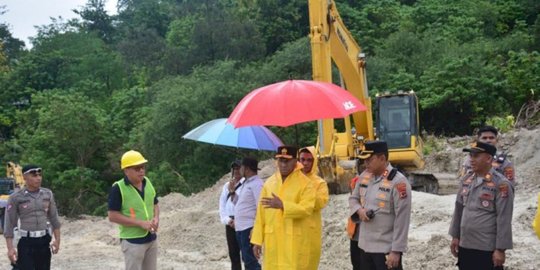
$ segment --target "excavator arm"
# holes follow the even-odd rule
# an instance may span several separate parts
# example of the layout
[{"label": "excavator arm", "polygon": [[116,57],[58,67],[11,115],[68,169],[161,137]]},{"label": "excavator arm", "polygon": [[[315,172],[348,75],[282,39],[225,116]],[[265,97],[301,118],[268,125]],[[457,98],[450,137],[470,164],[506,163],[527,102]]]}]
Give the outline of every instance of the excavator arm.
[{"label": "excavator arm", "polygon": [[[310,26],[310,35],[312,54],[312,65],[313,79],[317,81],[332,82],[332,60],[338,68],[344,80],[345,88],[349,91],[367,107],[366,111],[354,113],[352,116],[357,135],[370,140],[374,139],[373,122],[371,106],[371,100],[369,97],[365,69],[365,58],[361,51],[361,49],[345,26],[338,12],[334,1],[316,0],[309,0]],[[322,156],[331,155],[332,145],[335,139],[333,119],[319,121],[319,131],[320,153]],[[353,140],[352,136],[347,136],[347,149],[350,155],[354,155]],[[345,118],[346,132],[350,132],[351,129],[350,118]]]},{"label": "excavator arm", "polygon": [[343,23],[333,0],[309,0],[310,36],[312,55],[312,65],[313,81],[332,82],[332,62],[336,65],[340,72],[342,79],[342,86],[350,92],[367,107],[367,111],[357,112],[352,115],[355,133],[353,131],[350,117],[344,118],[345,132],[336,132],[333,119],[318,120],[318,129],[317,152],[319,160],[319,171],[321,175],[327,182],[332,193],[341,193],[347,191],[346,182],[354,176],[356,165],[355,159],[365,140],[373,140],[374,136],[371,103],[368,92],[365,70],[365,58],[361,51],[361,49]]},{"label": "excavator arm", "polygon": [[[345,132],[336,132],[333,119],[318,120],[317,154],[319,159],[319,171],[321,175],[327,182],[332,193],[342,193],[347,191],[349,180],[356,174],[358,165],[356,159],[366,140],[375,140],[375,135],[372,108],[372,104],[368,91],[365,56],[343,22],[333,0],[309,0],[310,36],[312,55],[312,65],[313,81],[332,82],[332,67],[334,63],[340,73],[342,80],[341,85],[352,94],[367,107],[366,111],[352,113],[353,124],[350,117],[344,118]],[[424,167],[423,145],[419,135],[419,129],[418,104],[416,95],[412,91],[408,92],[399,91],[393,94],[377,95],[377,136],[389,143],[389,161],[408,176],[414,189],[436,193],[438,189],[437,179],[430,173],[420,172]],[[398,119],[405,117],[405,121],[400,124]]]}]

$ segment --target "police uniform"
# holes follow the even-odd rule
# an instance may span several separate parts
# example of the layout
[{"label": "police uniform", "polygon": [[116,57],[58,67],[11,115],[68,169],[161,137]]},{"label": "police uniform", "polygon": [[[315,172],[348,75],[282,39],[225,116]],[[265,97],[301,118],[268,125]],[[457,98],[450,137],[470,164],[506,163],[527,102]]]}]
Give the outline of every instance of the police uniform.
[{"label": "police uniform", "polygon": [[460,269],[493,269],[492,253],[497,249],[504,250],[512,248],[512,230],[511,226],[514,194],[511,183],[502,175],[493,168],[485,175],[480,175],[470,172],[461,178],[459,189],[456,199],[455,208],[449,231],[450,236],[459,240],[458,264]]},{"label": "police uniform", "polygon": [[[411,187],[406,177],[388,164],[383,174],[379,176],[375,176],[369,172],[365,171],[360,175],[360,179],[357,183],[349,200],[350,212],[350,216],[353,221],[358,221],[359,219],[357,212],[361,207],[370,210],[374,210],[375,216],[368,221],[359,223],[359,234],[358,243],[361,253],[361,264],[360,269],[387,269],[385,262],[385,255],[392,251],[401,253],[406,252],[411,210]],[[399,265],[396,269],[402,269],[402,261],[400,257]],[[373,153],[377,153],[376,149]]]},{"label": "police uniform", "polygon": [[17,245],[18,255],[17,266],[21,269],[46,269],[50,269],[51,253],[49,245],[52,237],[48,230],[47,221],[49,221],[53,230],[60,228],[56,204],[51,190],[45,188],[41,188],[35,192],[31,192],[24,188],[9,196],[5,217],[4,234],[5,238],[14,238],[14,230],[20,218],[20,226],[18,230],[21,237]]},{"label": "police uniform", "polygon": [[[507,155],[503,153],[500,153],[495,155],[492,163],[492,167],[498,172],[504,176],[508,180],[512,183],[512,187],[516,185],[515,174],[515,169],[513,163],[508,159]],[[463,176],[471,171],[470,156],[466,156],[462,165],[462,168],[460,172],[460,177],[465,177]]]},{"label": "police uniform", "polygon": [[[360,270],[360,266],[361,262],[360,257],[360,249],[358,245],[359,227],[360,220],[355,221],[354,222],[350,216],[347,221],[347,233],[349,237],[350,241],[349,249],[350,251],[351,263],[353,267],[353,270]],[[351,195],[357,183],[360,179],[360,175],[356,175],[349,183],[350,187],[350,193]]]}]

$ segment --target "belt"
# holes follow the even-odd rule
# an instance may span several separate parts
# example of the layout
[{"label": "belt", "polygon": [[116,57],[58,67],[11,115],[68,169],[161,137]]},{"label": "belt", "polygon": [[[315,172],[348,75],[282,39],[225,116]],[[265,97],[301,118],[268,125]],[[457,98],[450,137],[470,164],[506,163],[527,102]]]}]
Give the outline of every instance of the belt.
[{"label": "belt", "polygon": [[28,231],[20,229],[19,230],[21,237],[38,238],[40,238],[46,235],[47,235],[47,230],[33,231]]}]

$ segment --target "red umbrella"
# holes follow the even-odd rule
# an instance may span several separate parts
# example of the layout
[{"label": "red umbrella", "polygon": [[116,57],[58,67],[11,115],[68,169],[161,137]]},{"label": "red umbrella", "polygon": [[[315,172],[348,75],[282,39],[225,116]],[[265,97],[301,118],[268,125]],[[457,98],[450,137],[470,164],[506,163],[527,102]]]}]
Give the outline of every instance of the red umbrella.
[{"label": "red umbrella", "polygon": [[255,89],[243,98],[233,111],[228,120],[233,126],[238,127],[253,125],[280,126],[284,127],[299,123],[323,119],[338,118],[342,118],[354,112],[361,111],[365,111],[366,107],[356,98],[350,93],[342,88],[331,83],[314,81],[300,80],[287,80]]}]

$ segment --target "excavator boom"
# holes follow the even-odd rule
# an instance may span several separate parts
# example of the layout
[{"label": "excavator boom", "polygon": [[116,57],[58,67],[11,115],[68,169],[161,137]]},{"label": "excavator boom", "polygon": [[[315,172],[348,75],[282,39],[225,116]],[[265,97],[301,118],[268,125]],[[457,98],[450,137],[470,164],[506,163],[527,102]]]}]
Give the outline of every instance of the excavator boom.
[{"label": "excavator boom", "polygon": [[[312,63],[313,81],[333,82],[332,73],[333,63],[337,67],[342,78],[342,86],[350,92],[367,107],[366,111],[353,113],[350,117],[343,118],[345,130],[339,133],[335,130],[334,119],[318,120],[318,136],[317,151],[321,175],[328,183],[332,193],[348,192],[348,181],[356,174],[357,163],[356,158],[366,141],[378,138],[389,142],[390,162],[401,169],[405,173],[410,172],[409,179],[418,184],[412,188],[422,189],[425,181],[433,183],[433,178],[427,178],[423,176],[421,180],[414,178],[414,171],[423,169],[424,162],[422,150],[423,146],[419,133],[418,101],[416,96],[413,92],[388,94],[377,96],[377,120],[382,122],[373,123],[372,104],[369,94],[366,73],[366,58],[361,49],[344,24],[333,0],[309,0],[310,36],[312,55]],[[400,128],[397,121],[385,121],[389,117],[399,117],[405,117],[407,127]],[[377,135],[373,126],[380,128]]]}]

